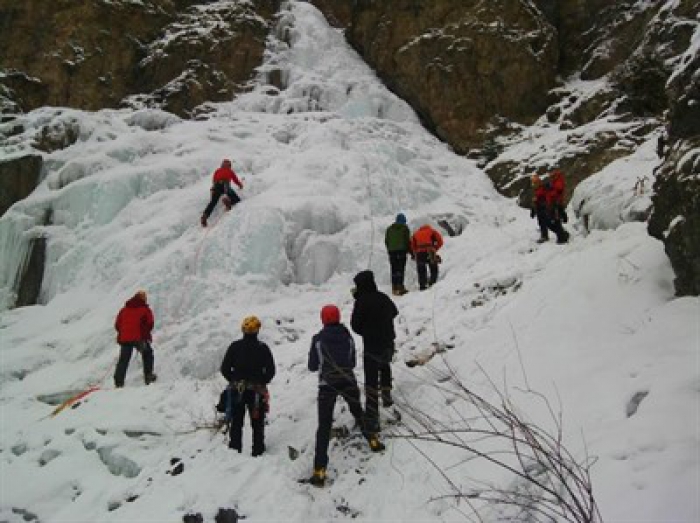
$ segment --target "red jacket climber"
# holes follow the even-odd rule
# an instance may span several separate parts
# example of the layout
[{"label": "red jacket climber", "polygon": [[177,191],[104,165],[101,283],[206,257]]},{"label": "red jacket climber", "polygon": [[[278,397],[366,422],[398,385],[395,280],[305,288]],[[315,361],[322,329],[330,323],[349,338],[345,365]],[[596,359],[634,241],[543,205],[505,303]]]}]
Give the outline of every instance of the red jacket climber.
[{"label": "red jacket climber", "polygon": [[115,321],[115,328],[118,333],[117,342],[121,344],[128,343],[146,341],[150,342],[152,339],[151,332],[154,326],[154,317],[152,312],[146,301],[146,295],[144,291],[140,291],[128,301],[118,314]]},{"label": "red jacket climber", "polygon": [[154,356],[151,344],[151,333],[154,327],[154,316],[147,302],[146,291],[140,290],[131,298],[119,312],[115,321],[115,328],[118,333],[117,341],[120,345],[120,353],[114,376],[115,388],[123,388],[129,363],[134,348],[140,353],[143,361],[144,381],[146,385],[155,382],[157,377],[153,372],[154,362]]},{"label": "red jacket climber", "polygon": [[227,183],[235,183],[241,190],[243,186],[236,174],[232,169],[230,160],[224,159],[220,168],[216,169],[213,175],[213,184],[216,184],[220,182]]},{"label": "red jacket climber", "polygon": [[440,233],[428,225],[426,224],[419,228],[413,235],[411,239],[411,251],[415,254],[422,252],[434,252],[440,249],[443,244],[443,239]]},{"label": "red jacket climber", "polygon": [[549,179],[551,186],[548,196],[549,203],[556,204],[562,206],[564,197],[565,187],[565,180],[563,174],[560,170],[554,170]]},{"label": "red jacket climber", "polygon": [[[438,265],[441,261],[440,257],[435,253],[443,246],[443,239],[440,233],[426,224],[419,228],[413,235],[411,239],[411,251],[415,256],[417,267],[419,286],[420,290],[424,290],[436,283],[438,276]],[[428,279],[428,268],[430,272],[430,276]]]},{"label": "red jacket climber", "polygon": [[231,167],[231,161],[225,158],[222,162],[221,167],[216,170],[213,175],[213,183],[211,189],[211,198],[210,202],[205,209],[200,220],[202,226],[206,227],[208,223],[207,221],[214,209],[220,198],[224,196],[223,200],[227,211],[241,200],[231,187],[232,182],[242,189],[243,185]]}]

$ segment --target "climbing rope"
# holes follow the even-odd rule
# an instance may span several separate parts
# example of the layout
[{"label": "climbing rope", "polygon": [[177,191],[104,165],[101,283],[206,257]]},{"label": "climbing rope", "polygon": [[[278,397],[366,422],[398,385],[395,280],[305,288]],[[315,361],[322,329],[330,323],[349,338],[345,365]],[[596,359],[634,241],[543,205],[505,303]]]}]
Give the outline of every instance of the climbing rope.
[{"label": "climbing rope", "polygon": [[367,197],[369,210],[370,224],[371,229],[370,238],[370,244],[368,261],[366,269],[371,270],[372,266],[372,261],[374,249],[375,227],[372,205],[373,196],[370,175],[370,171],[369,162],[364,157],[366,181]]}]

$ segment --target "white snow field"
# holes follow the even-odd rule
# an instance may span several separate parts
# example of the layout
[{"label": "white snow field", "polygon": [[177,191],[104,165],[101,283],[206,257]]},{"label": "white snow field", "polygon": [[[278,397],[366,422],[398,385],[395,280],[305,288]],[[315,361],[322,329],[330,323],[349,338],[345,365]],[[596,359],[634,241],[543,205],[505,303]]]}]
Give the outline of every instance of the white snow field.
[{"label": "white snow field", "polygon": [[[337,303],[348,322],[352,309],[353,275],[372,268],[384,293],[391,291],[383,233],[398,212],[406,213],[411,228],[445,219],[462,233],[445,239],[439,283],[419,293],[413,263],[407,267],[408,295],[394,299],[400,311],[394,381],[398,413],[417,409],[445,421],[479,417],[473,406],[457,398],[453,384],[440,379],[448,364],[467,387],[498,404],[496,388],[509,396],[523,417],[555,432],[556,425],[532,390],[542,394],[563,418],[562,442],[578,461],[592,460],[592,487],[604,522],[690,523],[700,520],[699,298],[674,298],[672,270],[661,243],[647,235],[645,223],[628,221],[630,208],[648,205],[649,193],[635,195],[633,185],[641,175],[653,179],[655,135],[631,157],[619,160],[579,187],[573,201],[589,201],[592,231],[586,235],[570,209],[571,243],[537,245],[538,230],[528,211],[496,193],[487,175],[425,131],[410,108],[388,91],[314,7],[291,1],[278,21],[291,46],[273,37],[257,85],[249,93],[190,122],[154,110],[85,112],[47,107],[21,117],[28,131],[2,147],[3,158],[23,154],[31,131],[45,125],[78,125],[81,138],[69,148],[45,155],[45,177],[37,190],[0,218],[0,522],[175,522],[196,511],[211,522],[220,507],[234,508],[247,521],[479,521],[472,511],[478,509],[483,521],[531,521],[477,499],[455,501],[449,480],[466,494],[491,483],[507,489],[517,478],[452,446],[393,438],[403,427],[385,423],[386,452],[372,456],[356,438],[331,444],[328,487],[319,490],[296,481],[311,474],[316,423],[317,375],[305,370],[311,336],[320,328],[319,311],[324,304]],[[262,318],[261,339],[271,347],[277,363],[263,457],[250,457],[250,428],[245,428],[243,454],[228,450],[225,435],[213,431],[214,406],[225,383],[218,369],[228,344],[240,336],[240,321],[250,313]],[[118,352],[113,323],[119,308],[139,289],[146,289],[156,318],[154,337],[157,383],[145,387],[139,358],[132,359],[124,389],[114,390],[112,376]],[[32,234],[49,238],[41,305],[9,309],[16,278]],[[244,183],[240,204],[227,214],[218,206],[204,230],[198,220],[208,201],[211,173],[227,157]],[[426,365],[410,368],[403,363],[436,343],[449,348]],[[60,402],[92,386],[99,386],[76,406],[50,416]],[[288,86],[281,92],[266,83],[267,72],[281,67]],[[335,424],[352,427],[350,413],[338,402]],[[292,461],[288,446],[300,452]]]}]

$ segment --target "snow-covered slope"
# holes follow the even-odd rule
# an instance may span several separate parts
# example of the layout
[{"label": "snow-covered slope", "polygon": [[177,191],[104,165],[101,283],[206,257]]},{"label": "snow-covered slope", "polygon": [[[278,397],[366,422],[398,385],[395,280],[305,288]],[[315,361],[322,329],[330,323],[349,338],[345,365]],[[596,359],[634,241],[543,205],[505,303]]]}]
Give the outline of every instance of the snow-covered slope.
[{"label": "snow-covered slope", "polygon": [[[661,244],[650,238],[639,222],[582,235],[575,223],[570,245],[536,245],[537,227],[524,210],[497,194],[487,177],[471,162],[455,155],[422,128],[408,106],[389,93],[310,4],[292,2],[280,18],[279,35],[291,44],[272,38],[258,88],[234,102],[212,106],[207,119],[185,122],[159,112],[104,111],[93,113],[48,108],[25,116],[28,129],[62,119],[77,121],[82,133],[76,145],[47,155],[46,177],[39,189],[0,219],[0,299],[7,304],[28,229],[35,227],[49,238],[42,305],[3,311],[0,320],[2,433],[0,441],[0,521],[179,521],[187,512],[200,512],[210,521],[219,507],[233,507],[249,521],[309,521],[351,518],[370,521],[464,520],[470,506],[440,497],[454,494],[443,476],[406,439],[389,439],[402,428],[386,425],[387,452],[374,456],[348,443],[336,442],[331,450],[330,488],[312,491],[295,480],[310,475],[316,424],[315,403],[317,377],[306,370],[308,343],[320,326],[318,314],[324,303],[337,303],[348,320],[352,307],[352,278],[358,270],[373,269],[384,291],[390,282],[382,235],[397,212],[406,212],[411,228],[445,219],[463,233],[446,241],[440,282],[428,292],[418,292],[414,268],[409,264],[407,285],[413,292],[398,299],[398,354],[394,369],[398,410],[419,409],[439,418],[476,413],[436,387],[443,357],[467,385],[494,399],[493,380],[512,397],[525,416],[545,425],[552,424],[532,395],[519,392],[528,387],[547,395],[564,413],[564,442],[576,457],[594,456],[593,486],[605,521],[694,521],[699,518],[698,299],[673,299],[672,273]],[[209,429],[223,380],[217,371],[228,343],[239,336],[240,320],[251,313],[263,319],[261,338],[271,346],[277,363],[264,457],[251,458],[247,431],[243,455],[228,451],[224,436]],[[123,303],[139,288],[146,289],[157,320],[155,338],[157,384],[143,386],[139,361],[132,360],[125,389],[114,390],[111,377],[118,352],[112,320]],[[464,491],[488,479],[507,487],[514,479],[447,445],[418,445]],[[227,156],[243,180],[242,203],[228,214],[217,208],[206,230],[197,221],[208,200],[211,171]],[[626,185],[637,168],[652,169],[649,144],[618,167]],[[426,366],[410,369],[402,362],[437,342],[451,348]],[[49,416],[60,401],[97,383],[100,387],[74,408]],[[578,198],[615,197],[615,176],[607,174],[604,183]],[[266,83],[267,74],[280,68],[288,88],[280,91]],[[488,507],[481,507],[486,522],[507,516]],[[337,423],[350,426],[350,413],[336,406]],[[174,474],[175,459],[184,465],[183,473]],[[50,208],[52,225],[41,225]],[[301,453],[291,460],[288,445]]]}]

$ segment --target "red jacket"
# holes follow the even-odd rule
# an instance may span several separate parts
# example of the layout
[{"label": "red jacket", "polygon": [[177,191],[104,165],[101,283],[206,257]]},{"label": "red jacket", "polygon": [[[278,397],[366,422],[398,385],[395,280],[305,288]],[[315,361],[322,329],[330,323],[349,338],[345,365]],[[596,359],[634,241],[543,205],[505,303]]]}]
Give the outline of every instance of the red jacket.
[{"label": "red jacket", "polygon": [[241,189],[244,187],[235,173],[231,168],[227,167],[220,167],[214,172],[213,179],[213,183],[222,182],[234,183]]},{"label": "red jacket", "polygon": [[413,235],[411,239],[411,252],[415,253],[424,252],[434,252],[441,248],[443,244],[443,239],[439,232],[428,225],[422,225]]},{"label": "red jacket", "polygon": [[115,328],[118,333],[117,343],[125,343],[145,341],[152,341],[151,332],[154,326],[154,317],[152,311],[143,299],[138,296],[135,296],[127,301],[125,305],[118,314],[115,321]]},{"label": "red jacket", "polygon": [[541,184],[536,185],[534,189],[534,193],[533,202],[535,206],[546,206],[548,202],[548,191],[544,183],[539,183]]},{"label": "red jacket", "polygon": [[548,203],[554,203],[559,205],[563,205],[563,201],[565,188],[565,180],[563,175],[561,171],[555,170],[551,175],[549,179],[551,186],[551,188],[548,194]]}]

